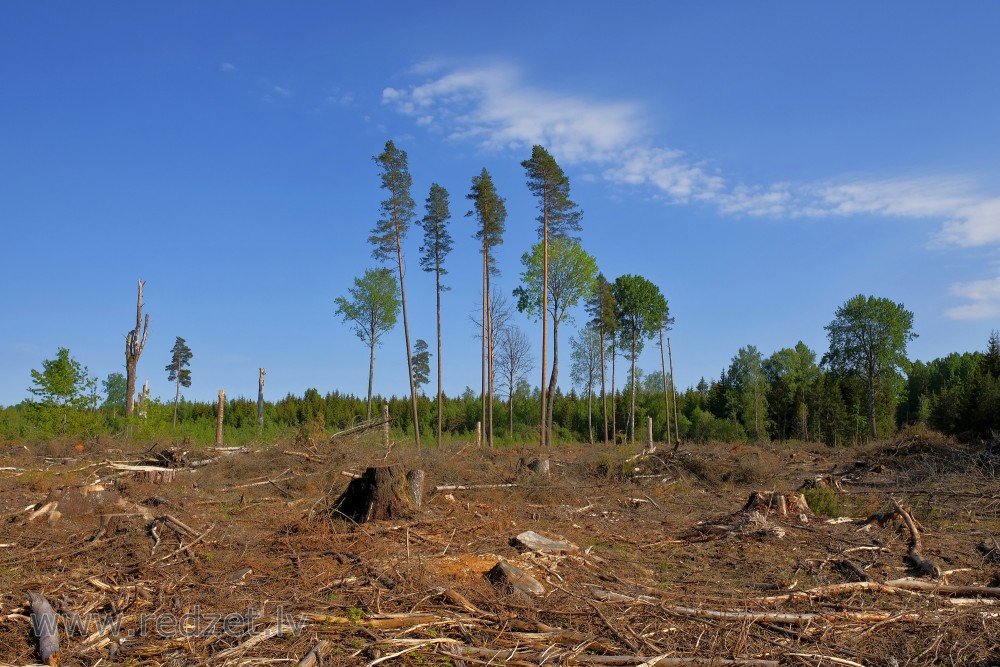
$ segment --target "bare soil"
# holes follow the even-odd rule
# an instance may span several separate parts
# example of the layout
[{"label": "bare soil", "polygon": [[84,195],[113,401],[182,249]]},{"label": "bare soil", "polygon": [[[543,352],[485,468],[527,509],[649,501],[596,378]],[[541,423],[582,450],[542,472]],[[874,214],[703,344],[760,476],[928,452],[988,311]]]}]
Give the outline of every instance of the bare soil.
[{"label": "bare soil", "polygon": [[[275,444],[237,452],[138,449],[112,442],[54,443],[32,449],[11,444],[0,450],[0,665],[36,664],[40,659],[26,604],[29,591],[44,594],[59,615],[62,663],[66,665],[464,665],[609,664],[630,665],[1000,665],[1000,484],[997,458],[932,434],[913,432],[861,450],[798,444],[684,446],[676,455],[663,447],[644,457],[638,447],[561,447],[549,452],[550,475],[531,473],[523,463],[539,450],[488,450],[467,446],[414,453],[400,445],[386,452],[373,436],[358,436],[323,444]],[[329,510],[354,475],[388,462],[427,472],[422,508],[409,519],[354,524]],[[812,515],[742,510],[752,491],[792,493],[807,483]],[[545,595],[526,595],[493,583],[484,575],[502,559],[541,582]],[[907,558],[914,537],[894,509],[893,498],[916,519],[923,556],[943,571],[939,579],[925,575]],[[526,529],[579,547],[569,555],[526,552],[511,541]],[[166,475],[123,468],[151,464],[174,469]]]}]

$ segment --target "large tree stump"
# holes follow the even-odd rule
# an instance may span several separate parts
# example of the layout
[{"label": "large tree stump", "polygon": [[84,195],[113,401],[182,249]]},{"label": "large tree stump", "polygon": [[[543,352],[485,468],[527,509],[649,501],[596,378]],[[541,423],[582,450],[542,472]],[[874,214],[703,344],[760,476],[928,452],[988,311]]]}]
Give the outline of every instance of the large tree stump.
[{"label": "large tree stump", "polygon": [[397,465],[378,467],[369,467],[361,477],[353,479],[344,492],[331,507],[332,514],[359,523],[364,523],[369,521],[406,518],[413,515],[416,509],[411,496],[411,488],[403,468]]}]

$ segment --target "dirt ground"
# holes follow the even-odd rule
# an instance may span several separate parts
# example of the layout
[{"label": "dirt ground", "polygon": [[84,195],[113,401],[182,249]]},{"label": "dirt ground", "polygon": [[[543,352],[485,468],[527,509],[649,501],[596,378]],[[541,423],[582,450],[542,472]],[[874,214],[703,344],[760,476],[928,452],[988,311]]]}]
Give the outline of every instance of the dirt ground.
[{"label": "dirt ground", "polygon": [[[375,434],[326,443],[283,443],[233,451],[133,448],[109,442],[53,443],[42,447],[0,446],[0,665],[27,665],[42,660],[29,616],[28,592],[44,594],[58,615],[61,658],[64,665],[725,665],[1000,665],[1000,458],[927,433],[911,432],[863,450],[796,444],[682,446],[676,455],[663,446],[643,457],[640,447],[560,447],[549,452],[550,474],[533,473],[523,465],[539,450],[427,449],[419,456],[401,443],[387,452]],[[332,502],[366,467],[393,464],[426,471],[422,507],[409,517],[356,524],[330,514]],[[485,576],[500,560],[516,566],[543,586],[543,594],[524,593]],[[528,530],[575,545],[552,554],[515,546],[513,538]],[[782,513],[770,491],[792,494],[804,486],[811,510]],[[918,569],[909,517],[917,536],[916,553],[940,571],[940,577]],[[743,509],[754,490],[770,503]],[[171,468],[167,474],[128,466]]]}]

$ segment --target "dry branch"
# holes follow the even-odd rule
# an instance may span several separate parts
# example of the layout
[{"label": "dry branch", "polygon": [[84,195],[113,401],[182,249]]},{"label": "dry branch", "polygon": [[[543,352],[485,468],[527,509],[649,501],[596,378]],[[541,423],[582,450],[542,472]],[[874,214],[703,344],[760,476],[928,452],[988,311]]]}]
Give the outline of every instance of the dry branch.
[{"label": "dry branch", "polygon": [[908,512],[894,499],[892,501],[897,513],[902,517],[911,535],[909,546],[908,558],[921,571],[934,578],[940,578],[941,574],[940,568],[922,555],[922,543],[919,531],[914,521]]}]

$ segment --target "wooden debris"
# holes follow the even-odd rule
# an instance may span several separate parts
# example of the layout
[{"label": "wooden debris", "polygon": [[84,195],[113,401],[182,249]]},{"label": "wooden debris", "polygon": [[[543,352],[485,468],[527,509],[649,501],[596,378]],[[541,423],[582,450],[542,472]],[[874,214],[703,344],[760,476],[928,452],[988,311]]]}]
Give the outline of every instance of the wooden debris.
[{"label": "wooden debris", "polygon": [[790,493],[784,494],[777,491],[766,493],[754,490],[750,495],[742,510],[743,512],[758,511],[765,514],[772,513],[782,516],[813,516],[805,498],[802,493]]},{"label": "wooden debris", "polygon": [[562,540],[557,540],[545,537],[533,531],[525,531],[515,537],[512,541],[514,545],[528,550],[537,552],[561,555],[575,554],[580,551],[578,547],[570,542]]},{"label": "wooden debris", "polygon": [[320,641],[298,662],[296,667],[315,667],[322,663],[322,660],[334,647],[333,643],[325,639]]},{"label": "wooden debris", "polygon": [[941,569],[922,555],[922,541],[917,527],[914,521],[908,512],[901,506],[897,500],[893,499],[893,503],[897,513],[902,517],[909,531],[911,536],[909,544],[908,559],[922,572],[934,578],[941,578]]},{"label": "wooden debris", "polygon": [[31,618],[32,632],[39,645],[39,654],[43,664],[51,666],[59,665],[61,661],[58,633],[58,619],[53,609],[45,596],[39,593],[29,592],[28,598],[31,609]]},{"label": "wooden debris", "polygon": [[545,589],[537,580],[525,571],[505,561],[501,560],[486,574],[486,578],[496,586],[505,587],[515,592],[528,595],[545,595]]}]

